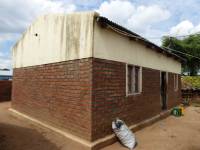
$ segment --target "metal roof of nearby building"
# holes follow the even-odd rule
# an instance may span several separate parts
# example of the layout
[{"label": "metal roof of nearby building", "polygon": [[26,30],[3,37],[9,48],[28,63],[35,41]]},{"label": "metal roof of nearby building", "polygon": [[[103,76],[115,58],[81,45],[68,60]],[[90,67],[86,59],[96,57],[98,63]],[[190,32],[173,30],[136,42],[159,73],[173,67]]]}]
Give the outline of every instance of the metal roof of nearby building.
[{"label": "metal roof of nearby building", "polygon": [[12,76],[12,71],[10,70],[6,71],[2,70],[0,70],[0,76]]},{"label": "metal roof of nearby building", "polygon": [[100,16],[98,17],[97,18],[97,22],[103,27],[109,27],[115,31],[118,32],[123,35],[129,37],[130,40],[132,40],[140,42],[144,44],[149,48],[165,55],[173,58],[179,61],[183,62],[187,61],[185,59],[165,49],[153,43],[139,35],[118,24],[112,21],[105,17]]}]

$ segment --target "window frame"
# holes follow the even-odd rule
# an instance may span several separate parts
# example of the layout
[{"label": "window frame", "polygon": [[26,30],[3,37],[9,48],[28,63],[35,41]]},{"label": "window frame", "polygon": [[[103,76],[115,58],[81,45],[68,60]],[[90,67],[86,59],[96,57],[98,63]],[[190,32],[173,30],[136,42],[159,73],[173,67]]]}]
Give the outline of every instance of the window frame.
[{"label": "window frame", "polygon": [[[135,65],[131,64],[126,64],[126,96],[137,95],[142,93],[142,67],[140,66]],[[129,72],[128,67],[131,66],[132,68],[132,78],[134,81],[133,80],[131,85],[132,87],[132,92],[129,92],[129,76],[128,78]],[[135,92],[135,67],[138,67],[139,71],[138,72],[138,90],[139,91]]]},{"label": "window frame", "polygon": [[174,91],[178,91],[179,87],[179,75],[178,74],[174,74]]}]

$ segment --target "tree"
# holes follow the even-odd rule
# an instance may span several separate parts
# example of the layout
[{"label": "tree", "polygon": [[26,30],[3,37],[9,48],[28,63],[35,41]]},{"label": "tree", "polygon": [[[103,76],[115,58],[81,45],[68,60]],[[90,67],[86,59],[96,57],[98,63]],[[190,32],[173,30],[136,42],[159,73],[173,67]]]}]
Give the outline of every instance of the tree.
[{"label": "tree", "polygon": [[[183,72],[190,72],[188,73],[192,76],[197,75],[198,72],[200,68],[200,59],[196,58],[197,57],[199,57],[200,58],[200,34],[195,34],[197,35],[191,35],[185,38],[180,39],[173,37],[164,37],[162,40],[162,47],[172,49],[180,52],[178,52],[172,51],[174,53],[186,59],[187,62],[184,64],[183,65]],[[192,57],[188,55],[182,54],[182,53],[186,53],[195,56],[195,57]]]}]

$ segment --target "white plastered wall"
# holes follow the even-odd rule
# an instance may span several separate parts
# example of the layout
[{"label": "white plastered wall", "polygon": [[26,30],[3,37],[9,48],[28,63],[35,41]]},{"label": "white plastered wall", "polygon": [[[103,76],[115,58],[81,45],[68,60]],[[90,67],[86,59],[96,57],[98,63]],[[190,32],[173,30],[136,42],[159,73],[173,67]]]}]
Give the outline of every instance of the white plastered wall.
[{"label": "white plastered wall", "polygon": [[140,43],[130,40],[126,37],[119,34],[109,29],[103,28],[100,27],[95,20],[95,17],[99,15],[94,12],[81,12],[83,13],[61,14],[54,14],[42,16],[37,19],[35,23],[32,24],[13,48],[13,68],[25,67],[64,61],[92,57],[111,60],[117,61],[140,66],[159,70],[177,73],[181,73],[181,63],[174,59],[158,53],[153,50],[147,48]]},{"label": "white plastered wall", "polygon": [[42,16],[37,19],[35,23],[33,23],[23,35],[22,37],[14,47],[13,50],[13,68],[17,68],[45,64],[63,61],[92,57],[93,41],[93,29],[94,19],[97,14],[94,12],[82,12],[84,13],[62,14],[64,15],[58,14],[53,14]]},{"label": "white plastered wall", "polygon": [[181,74],[181,63],[171,57],[167,57],[167,56],[157,52],[148,48],[144,45],[129,39],[129,38],[119,34],[119,33],[115,32],[108,28],[102,28],[97,24],[99,23],[95,23],[94,34],[94,57],[97,58],[105,59],[122,62],[126,63],[140,66],[164,71],[177,73]]}]

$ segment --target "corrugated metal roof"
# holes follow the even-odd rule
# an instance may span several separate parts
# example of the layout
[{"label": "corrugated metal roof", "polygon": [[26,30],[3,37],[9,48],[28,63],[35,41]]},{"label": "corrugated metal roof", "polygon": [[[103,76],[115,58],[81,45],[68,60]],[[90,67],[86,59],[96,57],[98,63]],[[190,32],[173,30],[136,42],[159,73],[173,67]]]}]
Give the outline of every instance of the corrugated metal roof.
[{"label": "corrugated metal roof", "polygon": [[153,43],[141,36],[133,32],[122,26],[121,26],[118,24],[112,21],[105,17],[99,16],[98,18],[97,16],[97,21],[102,27],[106,27],[110,26],[114,28],[123,32],[127,34],[125,35],[131,39],[138,41],[140,41],[144,44],[151,49],[161,53],[168,56],[172,57],[177,60],[182,62],[186,62],[187,61],[183,58],[163,48]]},{"label": "corrugated metal roof", "polygon": [[12,70],[6,71],[0,70],[0,76],[12,76],[13,72]]}]

